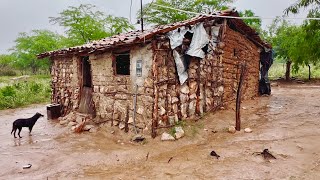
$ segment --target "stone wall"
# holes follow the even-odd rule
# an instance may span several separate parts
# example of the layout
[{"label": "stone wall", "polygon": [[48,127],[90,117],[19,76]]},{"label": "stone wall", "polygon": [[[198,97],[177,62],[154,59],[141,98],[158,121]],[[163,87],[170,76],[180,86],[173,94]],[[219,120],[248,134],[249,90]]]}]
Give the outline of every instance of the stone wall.
[{"label": "stone wall", "polygon": [[[133,123],[134,95],[136,91],[136,85],[138,86],[137,90],[136,111],[136,124],[140,129],[144,129],[147,125],[151,123],[152,117],[153,89],[153,83],[151,70],[152,52],[149,44],[143,47],[139,46],[130,48],[130,75],[115,75],[113,64],[114,58],[112,52],[108,52],[100,55],[90,55],[89,59],[91,64],[92,71],[93,95],[93,100],[95,104],[96,112],[97,117],[93,120],[97,123],[108,122],[112,126],[119,126],[121,129],[125,127],[127,120],[129,128],[132,128]],[[142,59],[143,68],[142,77],[136,77],[136,60]]]},{"label": "stone wall", "polygon": [[242,99],[248,99],[254,96],[258,96],[258,85],[259,75],[260,59],[259,49],[254,43],[250,41],[243,35],[233,30],[226,26],[223,42],[225,46],[223,49],[223,54],[222,58],[223,66],[223,70],[224,92],[223,101],[225,105],[232,103],[236,98],[236,94],[240,77],[240,73],[241,63],[245,63],[247,68],[244,82],[242,88]]},{"label": "stone wall", "polygon": [[215,51],[210,51],[203,60],[202,59],[191,57],[188,72],[188,80],[182,85],[180,85],[176,71],[174,59],[172,53],[172,51],[169,46],[169,41],[165,42],[159,42],[154,48],[155,66],[155,95],[158,99],[155,103],[155,109],[157,109],[154,115],[158,127],[174,124],[176,121],[188,118],[192,118],[199,116],[205,112],[218,108],[222,103],[222,97],[224,88],[222,82],[222,66],[221,55]]},{"label": "stone wall", "polygon": [[51,102],[53,103],[57,103],[62,105],[63,109],[62,115],[66,115],[68,113],[73,109],[75,109],[78,107],[78,103],[80,94],[79,80],[78,75],[78,61],[76,57],[64,57],[62,58],[54,58],[52,61],[51,75],[52,79],[52,91]]}]

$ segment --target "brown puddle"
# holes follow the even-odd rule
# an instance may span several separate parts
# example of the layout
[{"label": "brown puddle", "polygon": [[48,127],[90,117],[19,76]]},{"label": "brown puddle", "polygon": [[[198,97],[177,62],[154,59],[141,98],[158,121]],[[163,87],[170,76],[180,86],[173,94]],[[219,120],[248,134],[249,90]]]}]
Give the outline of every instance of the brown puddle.
[{"label": "brown puddle", "polygon": [[[186,133],[186,137],[174,142],[160,142],[160,135],[155,139],[151,139],[149,135],[145,144],[130,143],[130,137],[116,130],[115,134],[110,134],[111,130],[103,131],[93,134],[87,133],[75,134],[53,121],[49,121],[45,117],[38,120],[33,130],[33,136],[28,136],[28,129],[22,129],[22,139],[15,139],[10,134],[13,121],[18,118],[31,116],[38,111],[46,115],[45,105],[37,105],[26,108],[0,111],[0,159],[0,179],[137,179],[320,179],[320,123],[319,119],[320,113],[320,96],[319,89],[310,84],[273,87],[272,96],[259,98],[242,103],[241,113],[242,129],[249,127],[254,131],[251,133],[237,132],[233,135],[226,132],[227,128],[234,124],[235,114],[231,107],[227,110],[220,111],[214,114],[207,115],[197,122],[188,122],[184,129]],[[260,156],[253,155],[254,152],[260,152],[266,148],[278,159],[267,161]],[[220,155],[219,160],[209,155],[212,149]],[[27,164],[33,164],[29,169],[22,169]]]}]

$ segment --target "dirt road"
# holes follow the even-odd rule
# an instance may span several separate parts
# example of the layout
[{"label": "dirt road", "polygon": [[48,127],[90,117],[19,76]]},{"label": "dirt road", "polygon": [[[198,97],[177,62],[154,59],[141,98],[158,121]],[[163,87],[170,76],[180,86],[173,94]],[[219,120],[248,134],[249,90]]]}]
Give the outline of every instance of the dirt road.
[{"label": "dirt road", "polygon": [[[94,134],[89,133],[75,134],[55,122],[49,121],[45,118],[40,119],[33,129],[33,136],[28,136],[27,128],[22,130],[23,139],[15,139],[10,134],[13,121],[19,117],[30,117],[36,112],[46,113],[44,105],[39,105],[32,107],[21,109],[0,111],[0,139],[1,143],[0,152],[0,179],[152,179],[302,179],[320,179],[320,84],[281,84],[273,88],[272,97],[262,97],[242,103],[242,129],[249,127],[253,129],[253,133],[238,132],[234,134],[227,133],[225,129],[234,124],[235,113],[232,107],[214,114],[207,115],[196,123],[189,122],[184,128],[187,136],[175,142],[159,142],[160,135],[155,139],[147,138],[147,142],[143,144],[131,143],[128,137],[117,131],[111,135],[111,130],[105,131],[101,130]],[[260,152],[267,147],[277,160],[265,161],[261,156],[251,155],[255,152]],[[218,160],[209,155],[213,149],[221,156]],[[28,163],[33,164],[29,170],[21,168]]]}]

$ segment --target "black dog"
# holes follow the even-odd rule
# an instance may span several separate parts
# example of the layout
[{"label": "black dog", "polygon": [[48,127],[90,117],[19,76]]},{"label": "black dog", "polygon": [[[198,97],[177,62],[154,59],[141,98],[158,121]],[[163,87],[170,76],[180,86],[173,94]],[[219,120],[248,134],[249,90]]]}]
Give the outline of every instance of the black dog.
[{"label": "black dog", "polygon": [[11,133],[11,135],[14,131],[14,138],[16,138],[16,135],[15,134],[17,129],[19,130],[18,134],[21,139],[20,133],[22,129],[22,127],[28,127],[29,129],[30,134],[31,133],[32,129],[36,122],[40,117],[43,117],[43,115],[39,113],[36,113],[33,117],[25,119],[18,119],[13,122],[13,127]]}]

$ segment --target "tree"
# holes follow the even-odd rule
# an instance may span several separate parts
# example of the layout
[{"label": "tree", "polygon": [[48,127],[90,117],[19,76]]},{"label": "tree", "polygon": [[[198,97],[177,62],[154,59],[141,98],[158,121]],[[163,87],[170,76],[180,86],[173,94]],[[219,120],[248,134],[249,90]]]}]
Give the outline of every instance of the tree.
[{"label": "tree", "polygon": [[[248,25],[257,31],[258,33],[262,33],[263,31],[261,27],[261,19],[244,19],[243,21]],[[245,11],[240,11],[239,14],[240,17],[255,17],[255,13],[251,10],[243,10]]]},{"label": "tree", "polygon": [[19,69],[23,71],[29,68],[31,68],[32,73],[35,74],[40,69],[38,68],[48,69],[49,65],[49,61],[43,60],[38,60],[36,55],[44,52],[58,49],[63,47],[66,45],[63,43],[66,38],[62,36],[50,31],[46,30],[34,30],[29,34],[24,32],[19,34],[18,38],[15,41],[16,45],[12,50],[15,57],[14,65]]},{"label": "tree", "polygon": [[66,33],[69,39],[70,46],[78,45],[86,43],[89,41],[100,39],[120,33],[127,31],[134,28],[128,21],[126,18],[120,17],[115,17],[110,15],[106,16],[103,12],[94,10],[95,6],[88,4],[82,4],[78,7],[71,6],[67,9],[61,12],[59,17],[50,17],[50,22],[54,24],[58,24],[66,29]]},{"label": "tree", "polygon": [[[226,4],[234,1],[232,0],[226,0],[222,1],[218,0],[195,0],[197,1],[191,0],[157,0],[153,3],[149,3],[143,6],[143,18],[146,24],[154,24],[159,25],[172,23],[189,19],[195,16],[195,14],[186,13],[176,10],[166,8],[157,6],[156,4],[186,11],[194,12],[199,13],[205,13],[219,11],[227,8]],[[138,11],[137,15],[140,19],[140,11]]]},{"label": "tree", "polygon": [[[309,64],[317,64],[318,58],[312,52],[316,49],[313,43],[317,43],[312,41],[307,38],[308,34],[307,33],[302,25],[291,25],[288,21],[276,19],[272,24],[268,32],[275,32],[273,33],[269,33],[269,39],[272,43],[277,57],[281,58],[285,60],[287,65],[286,72],[286,80],[290,80],[291,63],[293,66],[293,70],[298,71],[301,66],[309,66],[310,69]],[[310,73],[309,76],[310,78]]]},{"label": "tree", "polygon": [[13,55],[1,54],[0,55],[0,70],[6,69],[7,68],[11,66],[12,66],[12,62],[14,61],[14,57]]},{"label": "tree", "polygon": [[[307,45],[308,46],[304,49],[300,51],[300,52],[310,59],[304,61],[304,65],[305,64],[309,66],[309,78],[310,76],[310,65],[306,63],[309,63],[318,64],[320,60],[320,51],[318,47],[320,46],[320,21],[316,20],[305,20],[303,25],[302,27],[304,35],[304,39]],[[289,13],[297,14],[302,9],[308,9],[308,13],[307,17],[312,18],[319,18],[320,16],[320,1],[318,0],[298,0],[297,2],[286,9],[285,12],[288,16]]]}]

